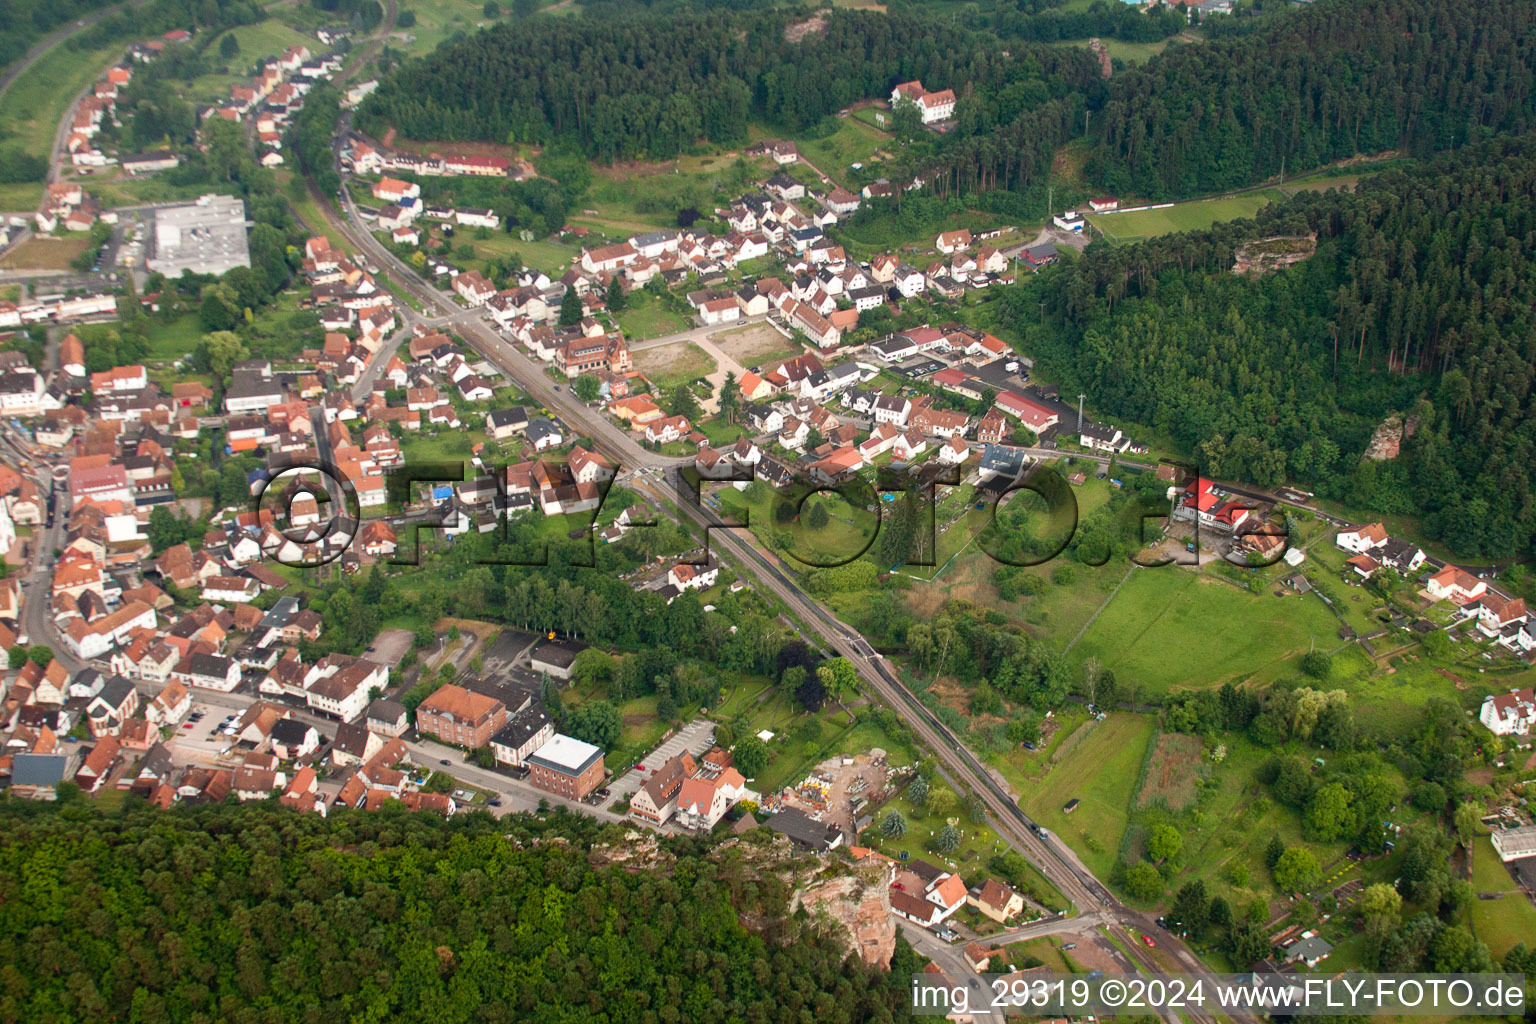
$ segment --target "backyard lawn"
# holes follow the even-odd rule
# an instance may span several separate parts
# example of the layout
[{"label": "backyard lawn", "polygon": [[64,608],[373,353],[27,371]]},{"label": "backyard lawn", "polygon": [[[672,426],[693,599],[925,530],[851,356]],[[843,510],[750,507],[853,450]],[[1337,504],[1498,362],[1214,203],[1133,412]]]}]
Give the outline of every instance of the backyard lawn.
[{"label": "backyard lawn", "polygon": [[1536,939],[1536,909],[1499,860],[1488,837],[1482,837],[1474,843],[1472,877],[1473,888],[1480,893],[1497,892],[1506,894],[1499,900],[1474,900],[1472,906],[1472,924],[1477,938],[1487,944],[1494,957],[1501,957],[1519,941],[1531,945]]},{"label": "backyard lawn", "polygon": [[840,184],[847,185],[847,173],[852,163],[868,163],[876,152],[888,143],[889,135],[853,116],[839,119],[839,130],[826,138],[803,140],[795,143],[805,158]]},{"label": "backyard lawn", "polygon": [[147,358],[153,361],[170,362],[190,354],[200,341],[204,332],[197,313],[189,313],[179,318],[168,322],[151,320],[147,335],[149,350]]},{"label": "backyard lawn", "polygon": [[639,299],[631,299],[632,306],[617,316],[619,325],[628,340],[641,340],[655,338],[687,330],[690,325],[683,317],[665,307],[660,300],[647,296]]}]

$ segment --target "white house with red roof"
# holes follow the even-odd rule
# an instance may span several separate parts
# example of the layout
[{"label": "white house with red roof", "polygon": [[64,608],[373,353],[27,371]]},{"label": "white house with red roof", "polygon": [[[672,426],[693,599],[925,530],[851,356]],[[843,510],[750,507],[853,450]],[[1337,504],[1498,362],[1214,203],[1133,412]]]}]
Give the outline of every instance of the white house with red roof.
[{"label": "white house with red roof", "polygon": [[1383,525],[1378,521],[1363,526],[1342,530],[1336,535],[1335,542],[1339,548],[1358,554],[1367,553],[1386,544],[1388,535]]},{"label": "white house with red roof", "polygon": [[1507,693],[1485,698],[1478,719],[1495,735],[1505,736],[1510,735],[1524,736],[1529,734],[1536,719],[1536,695],[1531,687],[1521,690],[1512,690]]},{"label": "white house with red roof", "polygon": [[903,99],[913,102],[921,111],[923,124],[936,122],[953,116],[956,99],[955,93],[950,88],[936,92],[928,92],[919,79],[901,83],[893,88],[890,99],[893,108]]},{"label": "white house with red roof", "polygon": [[1232,501],[1227,500],[1218,494],[1212,482],[1203,478],[1197,478],[1185,488],[1179,504],[1172,514],[1176,518],[1197,522],[1199,526],[1216,528],[1225,532],[1232,532],[1248,518],[1249,510]]},{"label": "white house with red roof", "polygon": [[1014,392],[1005,391],[998,393],[993,406],[1005,414],[1018,420],[1038,435],[1059,423],[1059,417],[1055,412]]},{"label": "white house with red roof", "polygon": [[1463,606],[1459,613],[1465,618],[1476,617],[1478,630],[1488,637],[1496,637],[1509,627],[1525,622],[1528,618],[1524,600],[1520,598],[1509,598],[1489,589],[1477,600]]},{"label": "white house with red roof", "polygon": [[1479,599],[1487,590],[1486,583],[1460,568],[1452,565],[1447,565],[1427,581],[1425,591],[1434,601],[1449,600],[1459,605]]}]

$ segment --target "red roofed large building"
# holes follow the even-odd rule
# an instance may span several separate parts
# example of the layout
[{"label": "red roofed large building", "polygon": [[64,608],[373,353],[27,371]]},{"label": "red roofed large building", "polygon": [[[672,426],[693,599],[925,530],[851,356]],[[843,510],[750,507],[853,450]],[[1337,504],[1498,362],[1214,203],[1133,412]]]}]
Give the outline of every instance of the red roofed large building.
[{"label": "red roofed large building", "polygon": [[433,734],[448,742],[474,748],[486,746],[491,736],[506,722],[507,709],[499,700],[450,684],[440,687],[417,708],[417,728],[419,732]]},{"label": "red roofed large building", "polygon": [[916,104],[922,115],[923,124],[927,124],[946,119],[953,115],[956,101],[955,93],[949,89],[931,93],[926,90],[919,79],[899,84],[892,90],[890,101],[893,108],[904,99]]},{"label": "red roofed large building", "polygon": [[1190,482],[1173,514],[1175,518],[1196,522],[1199,526],[1212,527],[1232,533],[1248,516],[1249,510],[1240,506],[1238,502],[1226,500],[1216,494],[1212,482],[1203,478],[1198,478]]},{"label": "red roofed large building", "polygon": [[998,394],[993,407],[1018,420],[1024,425],[1034,431],[1037,435],[1054,426],[1059,422],[1059,418],[1055,412],[1014,392],[1005,391]]}]

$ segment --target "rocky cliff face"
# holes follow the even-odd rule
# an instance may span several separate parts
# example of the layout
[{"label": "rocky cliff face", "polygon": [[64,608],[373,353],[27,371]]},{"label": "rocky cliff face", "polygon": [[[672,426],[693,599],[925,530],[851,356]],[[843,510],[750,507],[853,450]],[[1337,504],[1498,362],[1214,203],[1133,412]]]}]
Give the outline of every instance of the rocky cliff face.
[{"label": "rocky cliff face", "polygon": [[814,919],[827,921],[840,927],[846,948],[860,956],[866,964],[888,967],[894,951],[897,924],[892,915],[888,896],[890,880],[883,870],[863,870],[856,873],[818,882],[795,893],[791,910],[804,906]]}]

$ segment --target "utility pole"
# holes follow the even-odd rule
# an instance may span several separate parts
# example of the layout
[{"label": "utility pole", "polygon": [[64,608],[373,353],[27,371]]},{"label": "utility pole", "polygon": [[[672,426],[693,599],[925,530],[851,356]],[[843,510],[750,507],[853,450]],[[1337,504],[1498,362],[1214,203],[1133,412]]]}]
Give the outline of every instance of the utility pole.
[{"label": "utility pole", "polygon": [[1046,218],[1048,227],[1053,215],[1053,185],[1048,185],[1048,196]]},{"label": "utility pole", "polygon": [[1081,436],[1083,424],[1083,403],[1086,395],[1080,392],[1079,397],[1078,424],[1078,431]]}]

